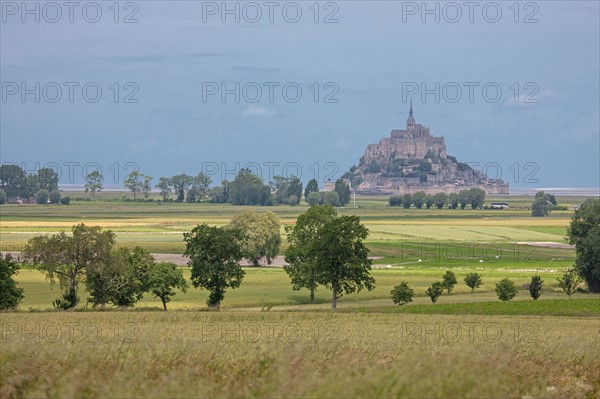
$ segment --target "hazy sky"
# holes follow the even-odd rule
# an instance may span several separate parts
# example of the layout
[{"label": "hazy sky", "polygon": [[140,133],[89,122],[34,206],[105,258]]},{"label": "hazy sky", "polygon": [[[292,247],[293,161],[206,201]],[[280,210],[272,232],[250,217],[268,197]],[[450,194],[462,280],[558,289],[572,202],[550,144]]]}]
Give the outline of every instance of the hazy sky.
[{"label": "hazy sky", "polygon": [[44,164],[61,170],[61,183],[82,183],[82,174],[100,168],[105,176],[105,185],[120,184],[133,165],[155,178],[205,170],[218,182],[223,176],[231,180],[240,166],[260,167],[266,181],[273,174],[302,174],[302,179],[338,177],[359,161],[367,145],[389,135],[392,129],[404,129],[411,92],[416,121],[430,127],[433,134],[445,136],[448,153],[487,171],[491,178],[500,176],[514,187],[596,187],[600,186],[599,2],[410,2],[342,1],[256,2],[144,1],[115,3],[111,1],[58,3],[1,1],[1,163],[18,162],[31,171]]}]

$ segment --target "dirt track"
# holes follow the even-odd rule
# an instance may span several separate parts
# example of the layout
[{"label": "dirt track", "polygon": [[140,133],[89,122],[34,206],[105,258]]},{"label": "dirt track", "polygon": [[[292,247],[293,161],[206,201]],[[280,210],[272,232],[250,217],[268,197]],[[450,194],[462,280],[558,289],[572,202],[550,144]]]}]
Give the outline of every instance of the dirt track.
[{"label": "dirt track", "polygon": [[[187,265],[188,258],[181,255],[175,254],[152,254],[157,262],[172,262],[178,265],[182,266]],[[283,256],[277,256],[272,262],[270,266],[275,267],[282,267],[286,264]],[[244,260],[241,263],[242,266],[251,266],[252,263]],[[266,261],[261,262],[261,266],[266,265]]]},{"label": "dirt track", "polygon": [[540,247],[554,248],[565,249],[575,249],[575,246],[570,244],[551,242],[513,242],[516,244],[526,245],[530,245]]},{"label": "dirt track", "polygon": [[[176,254],[158,254],[154,253],[153,256],[157,262],[172,262],[179,266],[183,266],[187,265],[188,258],[182,255]],[[268,266],[272,267],[283,267],[286,263],[283,256],[277,256],[273,260],[271,265]],[[14,258],[19,259],[22,253],[18,252],[10,252],[1,252],[2,256],[9,254]],[[252,266],[252,262],[244,260],[240,264],[243,266]],[[262,260],[260,266],[266,266],[266,261]],[[371,259],[382,259],[379,257],[371,257]]]}]

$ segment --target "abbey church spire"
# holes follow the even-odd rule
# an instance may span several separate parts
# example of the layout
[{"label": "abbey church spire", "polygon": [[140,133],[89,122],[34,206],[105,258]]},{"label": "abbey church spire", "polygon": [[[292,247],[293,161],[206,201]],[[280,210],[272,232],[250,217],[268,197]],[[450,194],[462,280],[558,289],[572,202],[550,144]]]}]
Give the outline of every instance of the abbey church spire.
[{"label": "abbey church spire", "polygon": [[407,129],[410,127],[414,127],[415,123],[415,120],[413,115],[412,98],[411,96],[410,103],[409,116],[406,123]]}]

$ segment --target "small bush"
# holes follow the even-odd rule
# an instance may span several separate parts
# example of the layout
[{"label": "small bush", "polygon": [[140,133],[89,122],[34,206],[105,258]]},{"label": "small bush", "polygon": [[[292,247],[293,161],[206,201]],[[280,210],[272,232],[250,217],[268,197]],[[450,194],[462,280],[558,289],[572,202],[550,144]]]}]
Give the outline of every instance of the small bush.
[{"label": "small bush", "polygon": [[472,292],[477,288],[478,288],[482,285],[483,281],[482,277],[478,274],[478,273],[474,272],[473,273],[469,273],[465,276],[464,281],[467,286],[471,288],[471,292]]},{"label": "small bush", "polygon": [[39,190],[35,195],[35,200],[36,204],[47,204],[49,199],[49,192],[46,190]]},{"label": "small bush", "polygon": [[60,199],[60,203],[64,205],[69,205],[70,203],[71,198],[69,196],[65,196]]},{"label": "small bush", "polygon": [[514,298],[518,294],[518,289],[516,285],[513,281],[508,278],[501,279],[496,285],[496,289],[495,290],[497,294],[499,299],[503,301],[508,301]]},{"label": "small bush", "polygon": [[448,294],[451,292],[454,286],[457,282],[457,280],[455,274],[451,271],[446,271],[442,278],[443,278],[442,285],[443,289],[446,289]]},{"label": "small bush", "polygon": [[51,204],[59,204],[61,197],[61,195],[59,191],[58,190],[54,190],[50,192],[49,196],[49,200]]},{"label": "small bush", "polygon": [[312,206],[314,205],[318,205],[320,203],[321,199],[321,197],[319,193],[317,192],[312,192],[307,195],[306,200],[307,203]]},{"label": "small bush", "polygon": [[441,296],[443,291],[443,287],[442,282],[434,282],[425,292],[430,298],[432,302],[432,303],[436,303],[437,299]]},{"label": "small bush", "polygon": [[393,207],[402,205],[402,197],[400,196],[393,196],[389,198],[389,206]]},{"label": "small bush", "polygon": [[534,275],[536,276],[532,276],[531,281],[528,288],[530,293],[530,296],[535,300],[536,300],[540,297],[542,293],[542,289],[543,281],[539,275]]},{"label": "small bush", "polygon": [[577,287],[582,281],[576,270],[571,268],[564,271],[563,276],[557,278],[559,288],[566,294],[568,295],[569,299],[572,294],[576,292]]},{"label": "small bush", "polygon": [[393,287],[390,293],[393,301],[395,304],[402,305],[411,302],[414,295],[414,291],[408,285],[407,281],[403,281],[398,285]]}]

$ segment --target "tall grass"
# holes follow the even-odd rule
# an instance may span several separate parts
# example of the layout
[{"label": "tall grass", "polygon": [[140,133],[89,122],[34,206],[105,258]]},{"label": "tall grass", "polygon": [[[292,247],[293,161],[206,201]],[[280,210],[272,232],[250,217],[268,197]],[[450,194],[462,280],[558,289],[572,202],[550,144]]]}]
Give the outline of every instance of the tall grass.
[{"label": "tall grass", "polygon": [[341,314],[320,313],[154,312],[62,312],[58,313],[1,314],[0,397],[337,397],[508,397],[596,397],[600,392],[600,373],[597,319],[474,316]]}]

